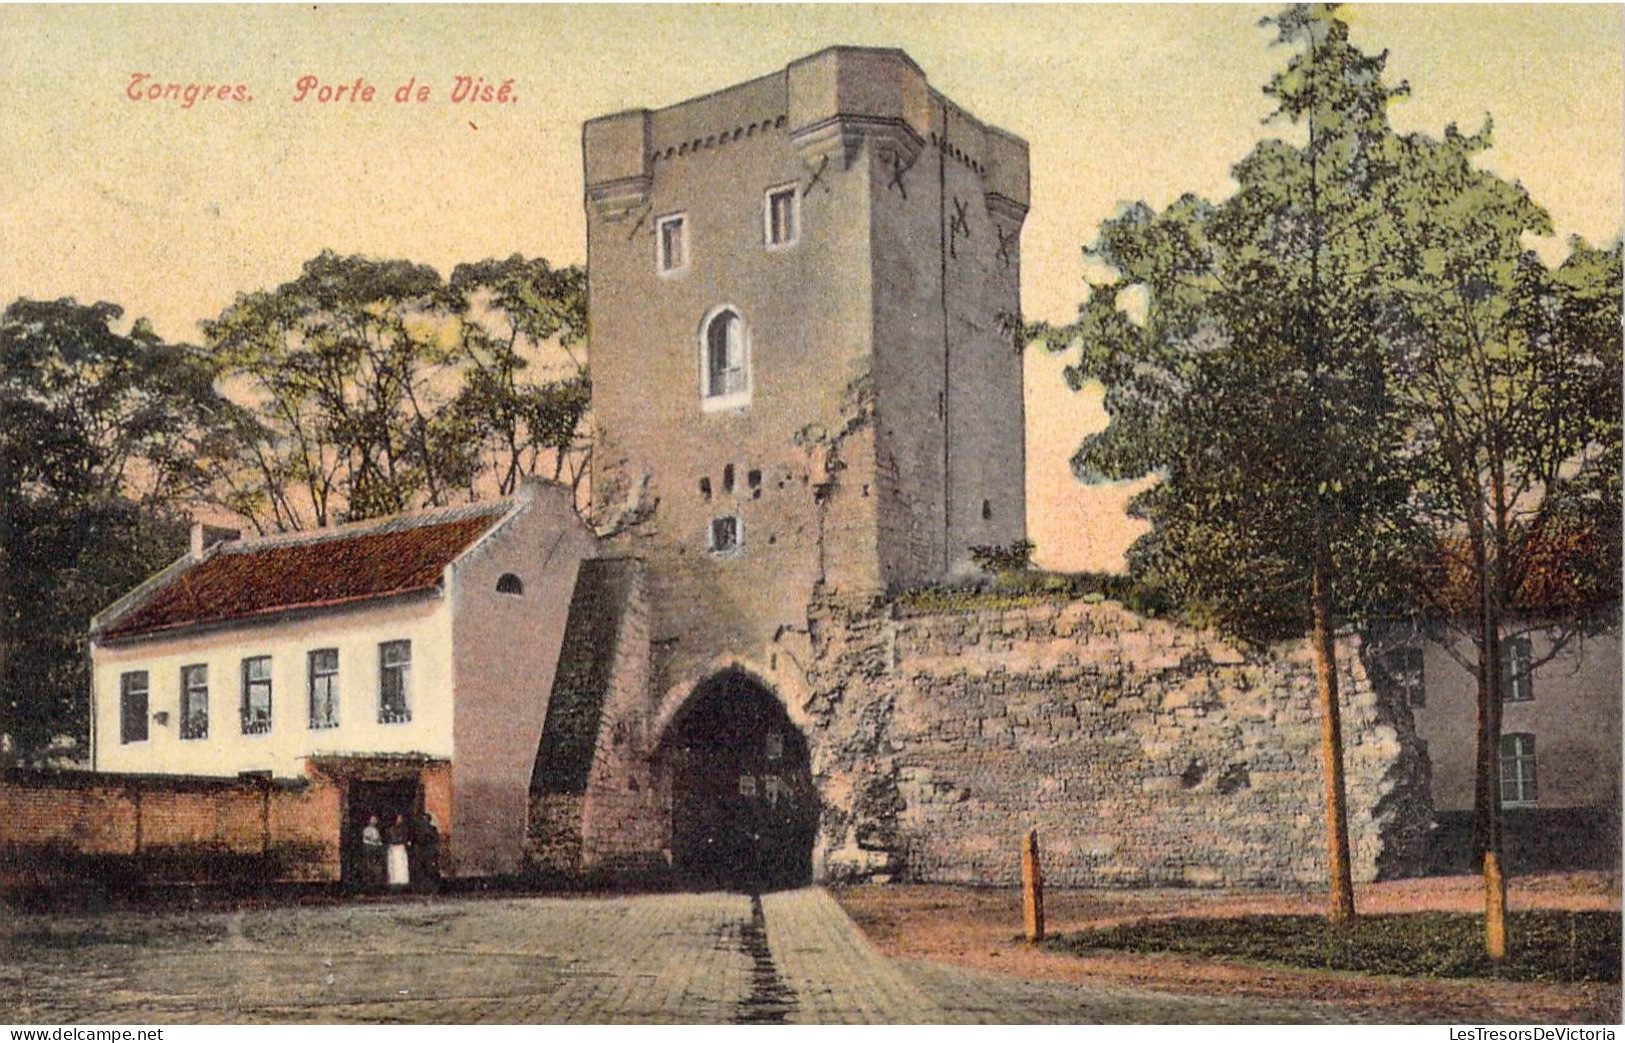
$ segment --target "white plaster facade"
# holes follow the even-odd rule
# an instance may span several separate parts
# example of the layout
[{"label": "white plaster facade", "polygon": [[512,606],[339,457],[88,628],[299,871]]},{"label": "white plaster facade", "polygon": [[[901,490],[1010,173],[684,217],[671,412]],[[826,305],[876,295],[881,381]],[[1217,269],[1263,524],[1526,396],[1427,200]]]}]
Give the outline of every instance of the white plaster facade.
[{"label": "white plaster facade", "polygon": [[[597,549],[593,535],[574,513],[569,489],[537,482],[490,511],[483,533],[452,556],[432,588],[331,606],[295,609],[258,618],[212,621],[125,637],[109,637],[110,632],[158,591],[186,581],[186,571],[222,548],[192,553],[92,621],[92,767],[96,771],[219,776],[266,771],[279,778],[303,775],[307,757],[409,755],[452,761],[460,753],[477,763],[494,756],[491,748],[516,742],[534,757],[578,563]],[[310,653],[328,648],[337,652],[337,726],[312,726]],[[264,656],[271,664],[271,718],[268,730],[255,734],[243,724],[245,660]],[[410,642],[406,721],[382,713],[382,645]],[[183,668],[207,667],[207,736],[183,738]],[[146,738],[125,742],[121,707],[123,677],[146,673]],[[301,539],[341,541],[347,533],[366,535],[371,524],[412,525],[405,517],[347,527],[329,532],[243,541],[232,548],[240,553]],[[522,594],[497,593],[496,584],[505,575],[519,578]],[[456,748],[460,735],[470,748]]]},{"label": "white plaster facade", "polygon": [[[307,757],[362,752],[373,754],[419,754],[450,759],[453,755],[453,694],[456,690],[451,649],[451,606],[445,598],[419,596],[265,624],[232,627],[124,644],[93,644],[93,767],[96,771],[229,776],[267,770],[277,777],[299,776]],[[409,722],[380,723],[380,643],[410,641],[411,657],[408,685]],[[317,729],[310,725],[308,654],[321,648],[338,650],[338,726]],[[260,656],[271,657],[272,717],[269,732],[245,735],[239,712],[243,696],[243,660]],[[206,738],[182,738],[181,669],[199,664],[207,666],[209,723]],[[148,673],[148,736],[145,741],[121,742],[121,677],[132,670]]]}]

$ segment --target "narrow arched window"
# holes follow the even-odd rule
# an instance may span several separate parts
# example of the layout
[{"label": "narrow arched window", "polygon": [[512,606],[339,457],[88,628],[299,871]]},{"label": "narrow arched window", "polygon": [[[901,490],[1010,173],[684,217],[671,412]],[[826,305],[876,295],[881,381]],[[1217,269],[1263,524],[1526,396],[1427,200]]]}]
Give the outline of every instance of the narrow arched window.
[{"label": "narrow arched window", "polygon": [[747,331],[742,316],[733,307],[722,307],[711,314],[703,325],[701,337],[702,363],[702,399],[707,408],[730,407],[746,404],[749,394],[749,368]]},{"label": "narrow arched window", "polygon": [[499,578],[496,587],[497,592],[512,595],[522,595],[524,590],[523,581],[516,574],[506,573]]}]

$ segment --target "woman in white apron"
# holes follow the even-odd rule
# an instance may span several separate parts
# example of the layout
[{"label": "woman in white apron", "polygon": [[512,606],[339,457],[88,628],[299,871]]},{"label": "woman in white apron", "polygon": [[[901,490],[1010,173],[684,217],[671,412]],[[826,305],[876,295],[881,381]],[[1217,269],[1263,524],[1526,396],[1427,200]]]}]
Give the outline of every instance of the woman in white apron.
[{"label": "woman in white apron", "polygon": [[402,816],[397,815],[387,834],[387,883],[392,888],[403,888],[409,885],[410,879],[408,849],[408,831]]}]

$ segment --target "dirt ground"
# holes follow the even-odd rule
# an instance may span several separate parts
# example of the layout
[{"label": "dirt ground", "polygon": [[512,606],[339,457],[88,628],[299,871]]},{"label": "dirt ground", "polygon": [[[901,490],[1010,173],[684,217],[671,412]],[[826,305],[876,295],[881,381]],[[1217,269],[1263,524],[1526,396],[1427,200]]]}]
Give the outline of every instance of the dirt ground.
[{"label": "dirt ground", "polygon": [[[1471,1023],[1618,1024],[1621,1019],[1621,986],[1596,984],[1540,984],[1369,976],[1345,972],[1319,972],[1172,955],[1113,954],[1079,958],[1037,950],[1023,942],[1020,891],[921,885],[882,885],[831,890],[837,900],[883,953],[897,958],[927,960],[1033,979],[1127,985],[1172,992],[1314,1001],[1381,1012],[1382,1020]],[[1045,897],[1047,927],[1051,934],[1153,918],[1316,913],[1324,910],[1324,895],[1304,894],[1171,891],[1049,891]],[[1453,876],[1379,883],[1356,888],[1357,909],[1363,914],[1431,910],[1471,912],[1482,908],[1481,882],[1474,876]],[[1519,877],[1510,882],[1509,909],[1620,910],[1620,878],[1612,873],[1566,873]]]}]

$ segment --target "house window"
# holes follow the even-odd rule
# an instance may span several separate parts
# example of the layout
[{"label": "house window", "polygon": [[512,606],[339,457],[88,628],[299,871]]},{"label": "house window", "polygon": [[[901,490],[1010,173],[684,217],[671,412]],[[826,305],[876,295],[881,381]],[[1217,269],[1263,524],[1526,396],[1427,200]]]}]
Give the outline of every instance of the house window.
[{"label": "house window", "polygon": [[309,704],[309,725],[311,729],[324,729],[337,727],[339,723],[338,649],[322,649],[308,652]]},{"label": "house window", "polygon": [[524,591],[523,581],[516,574],[506,573],[499,578],[496,587],[497,592],[517,596],[522,595]]},{"label": "house window", "polygon": [[1413,708],[1422,708],[1426,706],[1425,678],[1423,649],[1419,647],[1404,647],[1392,651],[1388,658],[1388,671],[1396,687],[1404,696],[1409,706]]},{"label": "house window", "polygon": [[380,644],[380,688],[379,723],[403,723],[411,721],[411,711],[409,701],[411,642],[402,640],[387,642]]},{"label": "house window", "polygon": [[149,683],[147,671],[132,671],[121,674],[120,697],[121,743],[146,742],[149,736],[148,711]]},{"label": "house window", "polygon": [[1535,747],[1535,736],[1528,733],[1511,733],[1501,736],[1500,769],[1501,801],[1506,804],[1533,803],[1537,798]]},{"label": "house window", "polygon": [[744,321],[738,311],[731,307],[723,307],[710,314],[702,325],[701,343],[702,363],[702,406],[708,410],[739,407],[749,402],[749,374],[747,333]]},{"label": "house window", "polygon": [[799,192],[795,185],[773,188],[767,192],[764,203],[764,237],[766,245],[771,248],[793,245],[799,237]]},{"label": "house window", "polygon": [[272,692],[271,659],[268,655],[244,659],[242,663],[243,684],[241,710],[241,730],[244,735],[265,734],[271,730],[272,718]]},{"label": "house window", "polygon": [[742,521],[738,516],[730,515],[711,519],[709,531],[709,549],[711,553],[720,555],[738,552],[742,544]]},{"label": "house window", "polygon": [[208,735],[209,714],[208,709],[208,678],[206,665],[200,664],[183,667],[181,673],[180,737],[184,740],[206,739]]},{"label": "house window", "polygon": [[1508,638],[1503,644],[1503,690],[1505,702],[1525,702],[1534,700],[1532,681],[1532,648],[1530,640],[1526,635]]},{"label": "house window", "polygon": [[684,269],[688,262],[687,232],[686,215],[677,214],[659,219],[657,223],[657,269],[662,274],[672,273]]}]

